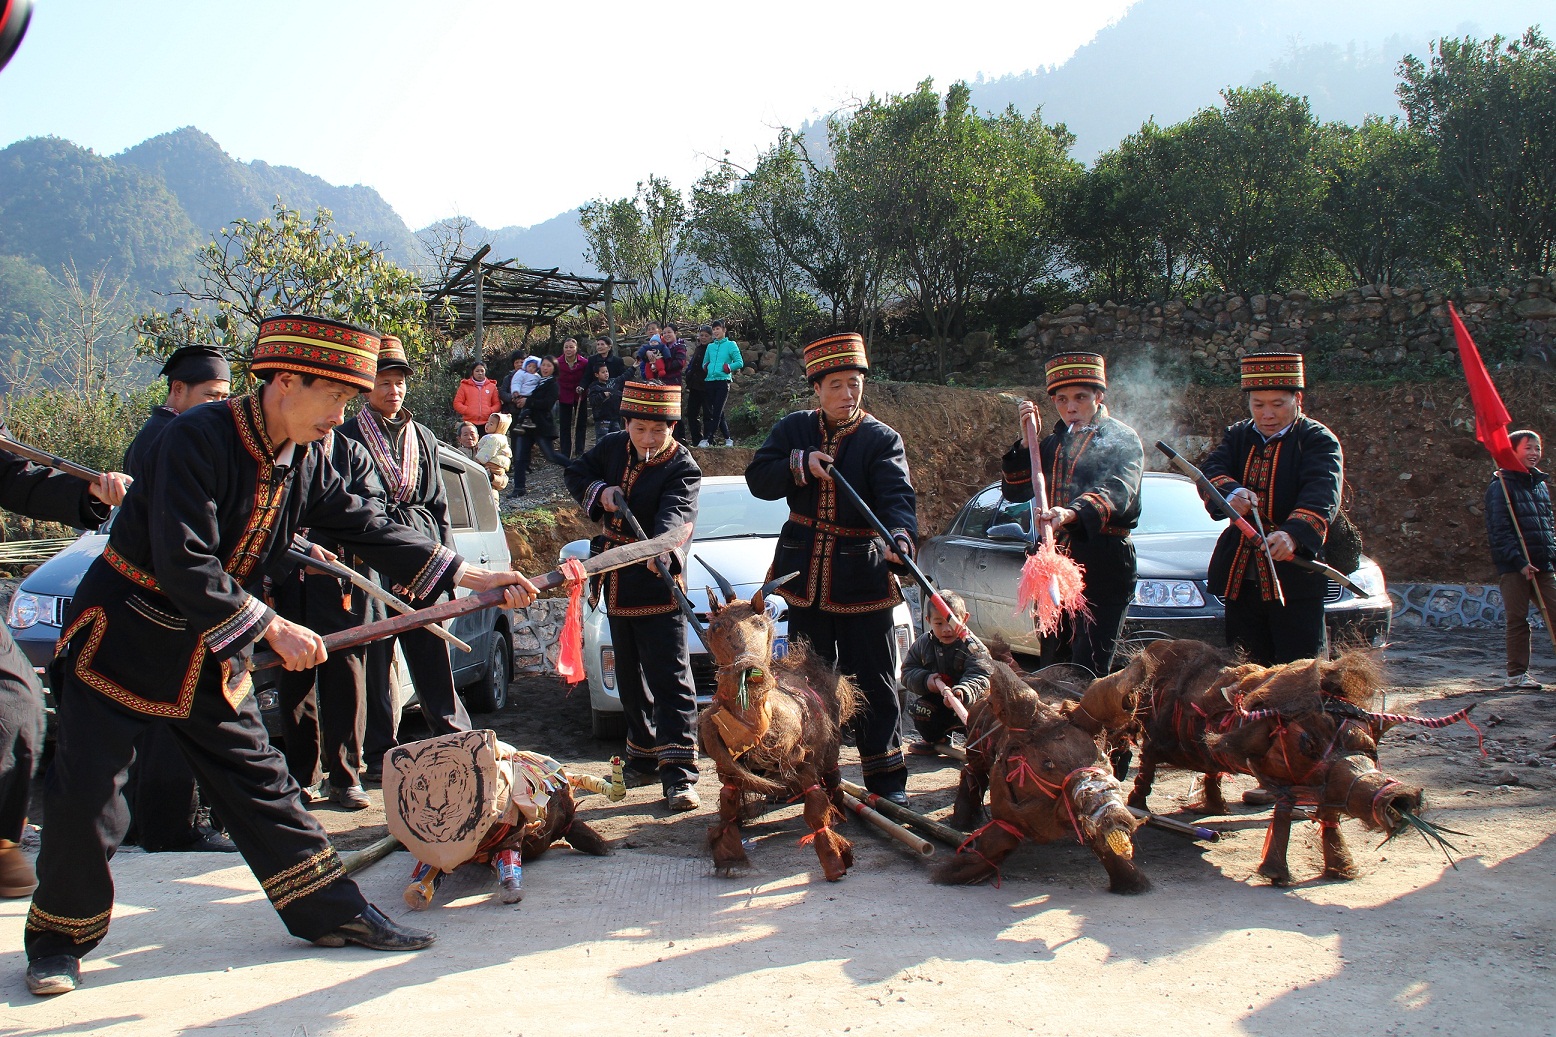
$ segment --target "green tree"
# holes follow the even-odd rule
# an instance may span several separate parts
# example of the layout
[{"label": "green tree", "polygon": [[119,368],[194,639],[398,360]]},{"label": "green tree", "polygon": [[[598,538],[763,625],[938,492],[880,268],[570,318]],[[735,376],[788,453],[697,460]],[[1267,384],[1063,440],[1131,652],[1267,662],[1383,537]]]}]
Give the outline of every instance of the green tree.
[{"label": "green tree", "polygon": [[1436,42],[1429,63],[1409,55],[1399,64],[1400,84],[1397,92],[1411,128],[1427,135],[1435,143],[1452,197],[1452,210],[1467,242],[1464,264],[1473,278],[1500,277],[1512,271],[1546,273],[1556,261],[1556,51],[1537,28],[1529,28],[1519,40],[1442,39]]},{"label": "green tree", "polygon": [[1027,117],[1012,108],[998,115],[981,116],[970,105],[970,88],[964,83],[953,84],[942,101],[927,79],[912,94],[871,99],[855,111],[834,140],[837,171],[849,189],[856,191],[876,248],[899,262],[907,288],[936,339],[939,374],[944,378],[947,345],[961,329],[970,301],[1021,293],[1058,270],[1061,258],[1056,202],[1080,168],[1067,154],[1074,138],[1061,126],[1046,126],[1038,113]]},{"label": "green tree", "polygon": [[634,197],[611,200],[599,198],[580,207],[580,223],[585,234],[589,257],[597,269],[618,280],[637,282],[628,288],[626,306],[633,315],[665,322],[670,319],[675,301],[689,285],[691,275],[686,237],[689,210],[682,193],[665,178],[653,176],[639,182]]},{"label": "green tree", "polygon": [[1445,238],[1439,214],[1443,203],[1436,148],[1425,134],[1400,124],[1399,120],[1369,117],[1360,128],[1338,123],[1323,127],[1319,161],[1325,181],[1320,220],[1320,240],[1342,266],[1353,284],[1398,284],[1432,266]]},{"label": "green tree", "polygon": [[1266,85],[1224,91],[1222,107],[1204,109],[1164,133],[1172,171],[1166,198],[1173,210],[1182,215],[1188,244],[1213,281],[1226,290],[1245,293],[1278,290],[1289,285],[1310,250],[1324,184],[1312,157],[1319,131],[1307,101]]},{"label": "green tree", "polygon": [[190,307],[141,315],[135,323],[142,351],[161,358],[182,345],[201,343],[222,346],[239,359],[251,349],[260,321],[275,314],[306,314],[342,320],[401,337],[413,362],[424,366],[433,361],[434,342],[426,324],[426,306],[416,277],[385,258],[380,248],[335,231],[330,211],[321,208],[309,219],[278,200],[271,217],[260,221],[237,220],[197,253],[195,278],[178,283],[171,296],[188,300]]}]

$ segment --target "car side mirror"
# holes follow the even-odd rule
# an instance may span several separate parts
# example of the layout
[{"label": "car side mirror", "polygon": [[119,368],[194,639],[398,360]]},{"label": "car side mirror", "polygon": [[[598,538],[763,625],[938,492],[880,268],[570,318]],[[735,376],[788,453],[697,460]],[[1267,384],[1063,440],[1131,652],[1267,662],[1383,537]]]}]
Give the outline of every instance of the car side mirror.
[{"label": "car side mirror", "polygon": [[560,550],[558,558],[559,562],[565,562],[569,560],[585,561],[590,555],[590,542],[587,538],[567,542]]},{"label": "car side mirror", "polygon": [[989,539],[1004,541],[1017,541],[1026,542],[1030,540],[1030,536],[1026,530],[1020,523],[1012,522],[1007,522],[994,525],[988,528],[986,535]]}]

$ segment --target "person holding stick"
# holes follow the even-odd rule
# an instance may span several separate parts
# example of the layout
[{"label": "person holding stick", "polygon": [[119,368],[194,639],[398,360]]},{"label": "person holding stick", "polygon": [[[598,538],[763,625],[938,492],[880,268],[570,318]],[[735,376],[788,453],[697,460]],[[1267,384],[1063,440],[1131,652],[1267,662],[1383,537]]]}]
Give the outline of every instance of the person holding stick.
[{"label": "person holding stick", "polygon": [[1524,465],[1524,470],[1497,469],[1485,494],[1485,518],[1492,559],[1498,570],[1506,624],[1506,688],[1538,691],[1543,685],[1529,674],[1531,639],[1528,611],[1533,601],[1544,615],[1556,597],[1556,574],[1552,573],[1556,555],[1556,527],[1547,475],[1536,467],[1542,457],[1542,439],[1535,431],[1524,429],[1509,434],[1512,447]]},{"label": "person holding stick", "polygon": [[[1211,558],[1208,580],[1211,591],[1226,598],[1225,625],[1227,643],[1253,663],[1268,666],[1300,659],[1326,657],[1328,642],[1323,603],[1328,584],[1326,575],[1289,563],[1296,557],[1321,560],[1330,525],[1338,512],[1343,482],[1343,452],[1332,431],[1303,413],[1304,367],[1301,353],[1252,353],[1241,358],[1241,384],[1252,417],[1228,427],[1221,443],[1201,466],[1204,474],[1238,514],[1250,518],[1267,533],[1261,550],[1230,524],[1220,535]],[[1219,519],[1215,505],[1206,500],[1206,510]]]},{"label": "person holding stick", "polygon": [[938,745],[948,742],[952,731],[967,732],[964,720],[953,707],[952,700],[964,707],[972,707],[988,693],[992,661],[983,646],[972,639],[966,625],[968,610],[963,597],[947,589],[941,596],[952,612],[948,617],[930,609],[930,630],[921,635],[910,648],[903,662],[902,683],[906,691],[917,698],[909,711],[921,739],[906,746],[911,755],[939,756]]},{"label": "person holding stick", "polygon": [[[900,742],[891,612],[903,598],[891,567],[914,555],[917,541],[916,499],[900,434],[861,409],[868,365],[863,338],[853,332],[824,337],[805,348],[806,375],[819,407],[791,413],[777,423],[744,472],[748,486],[757,499],[787,500],[790,508],[766,578],[799,572],[775,591],[788,603],[788,636],[808,641],[812,651],[855,680],[867,702],[855,724],[866,789],[905,806],[907,769]],[[884,542],[863,513],[840,491],[828,471],[834,465],[891,535]]]},{"label": "person holding stick", "polygon": [[[1104,404],[1107,386],[1104,357],[1094,353],[1063,353],[1050,358],[1045,365],[1046,389],[1060,417],[1038,448],[1049,497],[1047,511],[1032,520],[1050,522],[1063,549],[1083,570],[1085,609],[1060,619],[1056,652],[1044,651],[1044,663],[1067,660],[1085,667],[1099,678],[1112,671],[1115,648],[1136,583],[1136,552],[1130,535],[1140,518],[1140,491],[1144,460],[1143,447],[1135,430],[1112,416]],[[1019,439],[1002,458],[1002,493],[1006,500],[1017,502],[1035,499],[1030,448]],[[1023,400],[1019,414],[1023,425],[1036,418],[1036,405]]]},{"label": "person holding stick", "polygon": [[249,370],[265,381],[257,392],[190,411],[169,426],[140,486],[125,497],[106,546],[82,578],[67,615],[52,673],[57,705],[55,753],[44,796],[47,819],[37,863],[39,883],[26,920],[27,987],[40,997],[77,989],[81,959],[106,937],[115,894],[109,863],[125,831],[126,813],[120,789],[138,735],[153,721],[165,720],[263,890],[291,934],[329,948],[354,943],[376,950],[415,950],[431,945],[433,933],[399,926],[365,901],[320,826],[304,808],[282,758],[266,737],[247,666],[252,646],[263,637],[292,671],[323,663],[328,655],[318,633],[278,617],[258,595],[264,574],[279,570],[299,528],[327,531],[422,600],[460,586],[480,592],[503,587],[505,607],[527,606],[537,590],[523,575],[473,568],[445,546],[387,518],[383,509],[353,495],[315,444],[343,422],[346,403],[374,386],[379,335],[323,318],[285,316],[262,321]]}]

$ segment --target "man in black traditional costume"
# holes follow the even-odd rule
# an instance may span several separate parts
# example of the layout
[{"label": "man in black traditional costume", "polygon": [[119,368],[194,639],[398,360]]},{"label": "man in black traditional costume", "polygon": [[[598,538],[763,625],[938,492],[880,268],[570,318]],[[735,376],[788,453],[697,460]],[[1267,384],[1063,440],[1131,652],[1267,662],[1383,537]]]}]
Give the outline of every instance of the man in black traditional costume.
[{"label": "man in black traditional costume", "polygon": [[[629,787],[659,782],[671,812],[697,809],[696,706],[685,622],[657,566],[666,564],[679,577],[685,560],[678,550],[653,563],[612,571],[591,582],[591,602],[604,599],[615,658],[615,673],[627,729],[625,777]],[[569,491],[594,521],[604,521],[604,532],[591,542],[591,554],[637,539],[620,512],[628,508],[650,538],[696,520],[701,472],[686,446],[672,437],[674,426],[680,420],[681,386],[625,382],[620,407],[625,431],[609,434],[569,465],[563,475]]]},{"label": "man in black traditional costume", "polygon": [[[867,789],[904,805],[907,772],[899,735],[900,708],[895,687],[892,610],[902,600],[897,579],[888,566],[914,554],[917,536],[916,501],[900,434],[861,409],[868,364],[862,337],[850,332],[821,339],[805,349],[806,375],[818,401],[818,409],[791,413],[777,423],[745,471],[747,484],[756,497],[767,500],[787,499],[791,513],[783,528],[767,578],[799,572],[776,591],[788,604],[788,637],[808,641],[813,651],[856,681],[867,699],[855,732]],[[833,464],[893,535],[891,544],[883,544],[864,518],[838,490],[825,468]]]},{"label": "man in black traditional costume", "polygon": [[[31,663],[16,645],[7,628],[0,623],[0,898],[22,897],[31,894],[37,885],[35,871],[19,846],[27,816],[32,778],[42,757],[45,739],[44,694]],[[130,481],[121,473],[106,473],[93,484],[34,464],[8,452],[0,450],[0,507],[27,517],[84,529],[97,527],[107,520],[110,508],[122,500]],[[0,436],[11,434],[0,424]]]},{"label": "man in black traditional costume", "polygon": [[[200,823],[196,778],[177,746],[175,738],[166,724],[152,724],[141,734],[123,792],[132,817],[129,838],[147,852],[236,851],[236,846],[223,835]],[[230,394],[231,380],[229,363],[219,350],[208,346],[185,346],[172,353],[159,373],[169,381],[164,401],[155,407],[125,453],[124,471],[134,479],[142,479],[164,431],[178,415],[200,404],[225,400]]]},{"label": "man in black traditional costume", "polygon": [[293,535],[300,528],[324,529],[424,600],[457,584],[476,590],[514,584],[506,604],[523,606],[536,591],[522,575],[471,568],[449,549],[387,519],[381,510],[351,493],[314,443],[342,422],[347,401],[373,384],[379,336],[332,320],[282,316],[262,322],[250,369],[267,381],[258,392],[190,411],[168,426],[138,488],[127,495],[102,556],[87,570],[73,600],[52,673],[57,696],[57,742],[45,792],[46,823],[38,863],[39,882],[25,926],[28,988],[39,996],[67,992],[79,984],[79,960],[106,936],[114,898],[109,861],[125,831],[127,813],[119,788],[139,734],[154,721],[165,720],[288,931],[324,947],[354,943],[380,950],[414,950],[431,944],[434,934],[400,927],[366,902],[316,821],[306,812],[280,755],[267,741],[246,664],[251,645],[263,637],[290,670],[314,666],[327,657],[320,635],[277,616],[258,595],[264,575],[280,572]]},{"label": "man in black traditional costume", "polygon": [[[338,433],[366,447],[384,490],[384,505],[390,520],[408,526],[452,550],[453,540],[446,493],[439,466],[436,435],[403,407],[411,367],[399,338],[385,335],[373,385],[357,415],[343,425]],[[372,644],[367,653],[366,683],[368,700],[364,751],[368,780],[379,779],[384,754],[397,743],[399,712],[389,678],[395,643],[399,644],[417,692],[423,717],[433,736],[471,729],[469,716],[455,688],[448,645],[425,628]],[[418,609],[433,604],[439,595],[422,599],[389,580],[385,587]]]},{"label": "man in black traditional costume", "polygon": [[[1089,615],[1067,617],[1055,642],[1068,650],[1068,659],[1101,677],[1112,671],[1116,643],[1136,587],[1136,552],[1130,536],[1140,517],[1140,490],[1144,461],[1142,444],[1134,429],[1110,415],[1104,402],[1107,385],[1104,357],[1094,353],[1067,353],[1054,356],[1045,365],[1047,391],[1060,417],[1039,447],[1048,499],[1048,513],[1033,518],[1050,520],[1059,546],[1084,569],[1084,595]],[[1030,452],[1020,439],[1002,458],[1002,494],[1010,502],[1032,501],[1034,497]],[[1024,427],[1028,415],[1037,417],[1035,405],[1024,400],[1019,413]]]},{"label": "man in black traditional costume", "polygon": [[1277,602],[1271,570],[1262,550],[1229,525],[1216,544],[1209,568],[1209,589],[1226,599],[1225,625],[1227,643],[1245,654],[1250,662],[1268,665],[1327,655],[1327,636],[1323,603],[1328,583],[1326,576],[1289,563],[1295,557],[1323,560],[1326,538],[1339,510],[1343,480],[1343,457],[1340,443],[1328,428],[1303,414],[1304,361],[1300,353],[1253,353],[1241,358],[1241,382],[1252,417],[1228,428],[1220,444],[1201,467],[1204,474],[1241,516],[1257,509],[1285,602]]},{"label": "man in black traditional costume", "polygon": [[[283,748],[288,770],[309,799],[326,800],[348,810],[368,809],[372,803],[362,786],[362,758],[367,710],[367,659],[371,644],[334,651],[319,667],[283,673],[278,680]],[[277,613],[324,636],[384,617],[381,609],[359,589],[337,577],[301,566],[272,583]],[[344,479],[349,492],[381,506],[386,494],[367,448],[333,430],[321,440],[320,452]],[[326,532],[303,531],[320,551],[374,580],[373,571]]]}]

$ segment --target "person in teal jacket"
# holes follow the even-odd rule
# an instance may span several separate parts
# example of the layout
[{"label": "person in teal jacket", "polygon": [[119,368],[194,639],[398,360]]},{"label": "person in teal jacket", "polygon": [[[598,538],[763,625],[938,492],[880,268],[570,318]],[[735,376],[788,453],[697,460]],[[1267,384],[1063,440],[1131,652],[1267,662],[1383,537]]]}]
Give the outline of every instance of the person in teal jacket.
[{"label": "person in teal jacket", "polygon": [[712,325],[713,338],[703,352],[703,364],[705,372],[704,395],[705,420],[703,430],[705,438],[698,443],[698,447],[706,447],[722,438],[724,447],[733,446],[725,414],[725,410],[733,372],[743,368],[744,362],[736,342],[726,336],[726,323],[718,319]]}]

